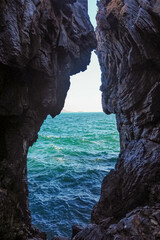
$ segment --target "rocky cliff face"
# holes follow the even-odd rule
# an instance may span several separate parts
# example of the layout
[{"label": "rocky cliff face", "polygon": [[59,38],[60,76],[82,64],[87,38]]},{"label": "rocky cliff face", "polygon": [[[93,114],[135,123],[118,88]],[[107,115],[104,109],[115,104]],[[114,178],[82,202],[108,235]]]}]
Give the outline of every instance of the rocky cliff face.
[{"label": "rocky cliff face", "polygon": [[153,205],[160,201],[159,188],[160,190],[160,177],[159,172],[160,168],[160,164],[159,160],[160,156],[160,109],[159,105],[160,99],[160,48],[159,44],[160,38],[160,1],[154,1],[128,0],[126,1],[113,0],[111,1],[99,1],[99,12],[97,16],[98,27],[97,31],[98,45],[98,54],[102,72],[102,85],[101,87],[103,99],[103,108],[106,113],[115,113],[117,118],[117,123],[120,136],[121,151],[115,171],[113,171],[103,180],[101,198],[93,214],[93,221],[97,222],[106,217],[112,216],[116,219],[120,219],[129,211],[138,206],[143,206],[146,204]]},{"label": "rocky cliff face", "polygon": [[160,208],[158,204],[160,200],[160,94],[160,0],[149,1],[145,0],[102,0],[98,2],[99,9],[97,17],[97,33],[98,46],[97,51],[102,73],[102,102],[104,111],[108,114],[112,113],[116,114],[118,128],[120,135],[120,141],[121,149],[119,158],[115,169],[110,172],[108,176],[103,180],[100,199],[94,208],[92,214],[92,221],[93,225],[88,226],[85,230],[76,235],[74,239],[124,239],[149,239],[159,239],[160,235],[160,220],[159,216]]},{"label": "rocky cliff face", "polygon": [[[99,0],[98,5],[99,9],[97,17],[98,28],[97,33],[98,46],[97,50],[102,72],[102,89],[103,109],[107,114],[116,113],[117,123],[120,134],[121,151],[116,166],[103,181],[102,186],[101,196],[92,213],[92,224],[83,229],[75,230],[80,233],[73,236],[73,240],[94,240],[117,239],[128,240],[132,239],[139,240],[143,239],[154,240],[160,238],[160,144],[160,112],[159,108],[160,96],[160,0]],[[47,115],[51,113],[53,117],[61,111],[69,85],[69,76],[85,69],[90,60],[90,53],[96,44],[92,27],[89,21],[87,13],[87,0],[25,0],[6,1],[1,0],[0,5],[0,131],[0,179],[0,237],[5,240],[24,239],[45,239],[45,234],[39,232],[32,227],[28,205],[28,197],[26,159],[28,148],[36,140],[39,129]]]},{"label": "rocky cliff face", "polygon": [[40,233],[31,226],[31,220],[28,205],[27,171],[26,164],[26,158],[28,149],[37,138],[37,134],[45,118],[49,114],[53,117],[61,112],[63,107],[65,98],[70,84],[70,76],[80,71],[84,71],[89,63],[92,49],[96,47],[95,35],[91,26],[87,12],[87,0],[25,0],[27,1],[19,0],[9,1],[1,0],[0,3],[0,147],[0,238],[3,240],[10,240],[14,239],[18,240],[29,239],[45,239],[45,234]]}]

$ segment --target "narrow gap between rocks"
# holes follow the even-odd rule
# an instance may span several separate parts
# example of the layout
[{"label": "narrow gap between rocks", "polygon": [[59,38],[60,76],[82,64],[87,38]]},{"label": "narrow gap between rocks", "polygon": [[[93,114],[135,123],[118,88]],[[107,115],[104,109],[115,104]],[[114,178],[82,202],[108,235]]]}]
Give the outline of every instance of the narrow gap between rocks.
[{"label": "narrow gap between rocks", "polygon": [[[91,213],[94,204],[99,200],[100,194],[101,182],[110,170],[114,168],[119,151],[119,136],[116,127],[115,115],[106,116],[102,111],[101,102],[101,94],[99,90],[101,74],[96,54],[92,53],[91,63],[86,71],[76,75],[71,78],[71,86],[67,96],[66,102],[62,113],[54,119],[48,117],[41,128],[37,142],[30,148],[28,156],[28,179],[30,208],[32,219],[32,224],[42,231],[46,232],[49,240],[54,236],[62,236],[71,237],[72,231],[72,225],[80,225],[84,226],[90,223]],[[92,23],[95,27],[95,22],[96,8],[92,9],[93,0],[89,0],[89,12]],[[94,0],[94,3],[96,7],[96,0]]]},{"label": "narrow gap between rocks", "polygon": [[[38,228],[47,233],[49,240],[54,236],[71,236],[71,226],[77,224],[84,225],[90,223],[91,212],[94,204],[99,200],[101,183],[103,179],[114,166],[119,152],[119,136],[116,127],[115,115],[106,116],[103,112],[96,112],[95,103],[89,107],[87,102],[84,106],[85,112],[64,112],[55,118],[48,117],[41,128],[37,142],[30,148],[28,156],[28,177],[30,208],[32,219],[32,223]],[[88,78],[84,79],[86,85],[94,84],[94,78],[96,74],[93,69],[97,71],[94,65],[95,58],[86,72],[82,73],[83,77],[86,73]],[[76,94],[81,95],[83,100],[83,90]],[[71,85],[71,91],[76,90],[73,82],[73,90]],[[87,112],[87,109],[92,109],[92,112]],[[71,81],[78,81],[78,78]],[[79,74],[74,77],[79,78]],[[71,92],[67,93],[69,97]],[[66,104],[65,106],[70,106]]]}]

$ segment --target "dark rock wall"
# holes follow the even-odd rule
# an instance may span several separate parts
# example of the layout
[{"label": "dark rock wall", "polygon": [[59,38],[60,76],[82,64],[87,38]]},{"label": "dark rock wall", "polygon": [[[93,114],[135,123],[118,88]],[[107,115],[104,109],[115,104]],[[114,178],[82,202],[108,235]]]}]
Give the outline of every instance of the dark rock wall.
[{"label": "dark rock wall", "polygon": [[29,148],[37,138],[37,134],[43,122],[49,113],[53,117],[61,112],[63,107],[65,98],[70,84],[70,75],[72,75],[85,70],[90,61],[91,52],[96,46],[95,34],[89,20],[87,12],[87,0],[69,0],[65,1],[61,0],[16,0],[12,1],[2,0],[0,2],[0,239],[8,240],[17,239],[21,240],[36,237],[35,239],[45,239],[45,234],[41,234],[31,226],[31,220],[28,205],[27,171],[26,164],[26,157]]},{"label": "dark rock wall", "polygon": [[160,2],[155,0],[154,1],[138,0],[102,0],[98,2],[99,9],[97,17],[97,33],[98,46],[97,51],[102,72],[102,102],[104,111],[108,114],[112,113],[116,114],[118,128],[120,135],[120,141],[121,149],[119,158],[115,170],[111,171],[107,177],[103,180],[100,200],[94,208],[92,215],[92,221],[97,223],[111,216],[115,222],[121,219],[128,212],[137,207],[146,205],[153,206],[160,201],[160,43]]},{"label": "dark rock wall", "polygon": [[[126,217],[122,219],[118,222],[116,224],[111,222],[108,218],[103,220],[100,224],[96,225],[97,224],[92,224],[88,225],[85,229],[81,231],[74,236],[73,240],[158,240],[160,237],[160,206],[158,205],[155,207],[150,207],[146,206],[142,208],[137,208],[132,211],[128,213]],[[60,239],[52,239],[55,240],[63,240],[63,238],[58,238]],[[68,240],[70,239],[65,239]]]}]

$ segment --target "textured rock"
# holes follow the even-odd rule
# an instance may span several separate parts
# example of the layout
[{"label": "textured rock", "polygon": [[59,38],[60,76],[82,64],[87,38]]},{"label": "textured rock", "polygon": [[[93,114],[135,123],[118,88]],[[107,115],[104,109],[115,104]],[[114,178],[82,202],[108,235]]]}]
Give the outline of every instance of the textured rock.
[{"label": "textured rock", "polygon": [[19,0],[9,1],[1,0],[0,3],[0,146],[1,144],[0,153],[0,238],[5,240],[20,239],[36,239],[45,239],[45,234],[41,234],[31,226],[31,220],[28,205],[27,171],[26,164],[26,157],[29,148],[37,138],[37,134],[45,118],[49,114],[53,117],[59,113],[63,107],[65,98],[70,84],[70,75],[85,70],[90,61],[90,56],[92,49],[96,47],[95,35],[87,14],[86,0],[73,1],[37,0]]},{"label": "textured rock", "polygon": [[121,220],[116,224],[112,224],[108,227],[108,221],[105,222],[105,220],[98,225],[93,224],[89,226],[79,233],[72,239],[75,240],[142,240],[146,239],[151,240],[159,239],[160,237],[160,223],[159,219],[160,213],[160,207],[158,204],[157,207],[150,207],[146,206],[142,208],[138,208],[129,213],[126,217]]},{"label": "textured rock", "polygon": [[80,225],[73,225],[72,228],[72,238],[81,231],[83,230],[83,227]]},{"label": "textured rock", "polygon": [[[97,19],[98,26],[97,31],[98,46],[97,50],[102,72],[102,87],[101,85],[103,108],[107,114],[114,113],[116,114],[118,128],[120,135],[120,142],[121,148],[120,155],[115,169],[108,174],[103,181],[100,200],[96,205],[92,213],[92,222],[99,224],[102,220],[112,217],[112,222],[115,223],[125,216],[129,212],[137,207],[146,205],[153,206],[160,201],[160,160],[160,109],[159,105],[160,99],[160,49],[159,45],[160,39],[160,1],[128,0],[124,1],[120,0],[102,0],[98,2],[99,8]],[[152,239],[150,235],[143,239]],[[122,237],[119,239],[126,239]]]},{"label": "textured rock", "polygon": [[[144,239],[151,240],[160,238],[160,206],[156,203],[160,203],[160,111],[159,107],[160,97],[160,4],[159,0],[102,0],[98,2],[99,8],[97,19],[98,26],[97,33],[98,46],[97,50],[102,72],[102,102],[104,111],[108,114],[115,113],[120,137],[121,152],[115,168],[103,180],[100,201],[95,205],[92,215],[92,224],[77,233],[72,239],[77,240],[103,240],[108,239],[139,240]],[[0,176],[1,180],[0,187],[0,233],[1,239],[45,239],[45,235],[32,227],[28,205],[28,199],[26,159],[28,148],[36,140],[39,129],[47,115],[51,113],[53,117],[61,111],[69,87],[69,76],[85,69],[90,60],[90,52],[95,46],[94,32],[87,15],[87,1],[63,0],[25,0],[6,1],[1,0],[0,5],[0,131]]]}]

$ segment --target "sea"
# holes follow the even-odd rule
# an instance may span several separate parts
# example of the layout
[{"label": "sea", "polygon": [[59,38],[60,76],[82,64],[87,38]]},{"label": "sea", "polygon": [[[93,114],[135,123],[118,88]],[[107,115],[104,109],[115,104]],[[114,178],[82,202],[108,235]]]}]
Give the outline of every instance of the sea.
[{"label": "sea", "polygon": [[29,149],[28,160],[28,174],[29,196],[29,205],[31,213],[33,225],[46,233],[49,240],[54,236],[58,236],[71,237],[72,231],[72,225],[80,225],[84,226],[90,223],[91,213],[94,204],[99,200],[102,180],[108,174],[110,170],[114,168],[120,150],[119,143],[119,135],[116,128],[116,121],[114,115],[106,115],[102,112],[98,113],[62,113],[53,119],[49,116],[43,124],[39,133],[37,142]]}]

